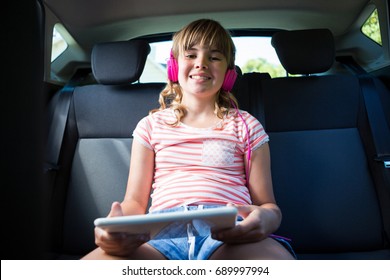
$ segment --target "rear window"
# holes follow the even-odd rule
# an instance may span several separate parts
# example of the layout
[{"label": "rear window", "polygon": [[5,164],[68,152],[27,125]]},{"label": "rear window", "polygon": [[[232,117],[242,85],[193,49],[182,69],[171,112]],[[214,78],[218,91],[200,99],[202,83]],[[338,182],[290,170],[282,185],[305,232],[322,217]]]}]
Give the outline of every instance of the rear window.
[{"label": "rear window", "polygon": [[[286,72],[282,66],[271,43],[271,37],[232,37],[236,47],[236,65],[239,66],[243,73],[254,72],[268,72],[273,77],[281,77],[286,76]],[[166,41],[151,43],[151,51],[148,57],[140,82],[166,82],[167,77],[166,72],[166,63],[169,57],[170,50],[172,45],[172,41]]]}]

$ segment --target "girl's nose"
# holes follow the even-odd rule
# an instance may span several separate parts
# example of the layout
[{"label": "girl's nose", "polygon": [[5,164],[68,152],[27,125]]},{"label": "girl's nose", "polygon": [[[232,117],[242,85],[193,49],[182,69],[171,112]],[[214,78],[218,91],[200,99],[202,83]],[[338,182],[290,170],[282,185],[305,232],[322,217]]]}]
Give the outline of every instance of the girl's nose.
[{"label": "girl's nose", "polygon": [[197,59],[195,63],[195,68],[200,69],[204,69],[208,68],[208,61],[206,56],[204,55],[198,55]]}]

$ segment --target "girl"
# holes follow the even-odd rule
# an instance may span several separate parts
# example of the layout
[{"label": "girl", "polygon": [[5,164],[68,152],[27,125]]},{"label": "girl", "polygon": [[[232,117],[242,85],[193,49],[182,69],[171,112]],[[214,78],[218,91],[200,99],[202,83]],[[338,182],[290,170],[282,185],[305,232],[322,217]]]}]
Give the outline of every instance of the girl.
[{"label": "girl", "polygon": [[131,161],[126,194],[122,203],[114,202],[108,216],[146,214],[152,188],[150,213],[170,211],[190,211],[194,209],[232,205],[238,208],[240,220],[234,228],[210,233],[204,230],[201,225],[190,225],[172,226],[169,230],[171,236],[180,231],[187,231],[188,237],[149,240],[148,235],[128,235],[124,233],[109,234],[101,229],[95,228],[96,243],[99,247],[87,255],[83,259],[293,259],[293,253],[287,241],[271,235],[281,224],[281,212],[275,201],[271,179],[268,137],[259,121],[246,112],[237,109],[237,103],[230,91],[236,77],[234,69],[235,47],[229,33],[215,20],[201,19],[191,23],[174,35],[171,57],[167,64],[169,82],[160,95],[160,107],[139,122],[134,132]]}]

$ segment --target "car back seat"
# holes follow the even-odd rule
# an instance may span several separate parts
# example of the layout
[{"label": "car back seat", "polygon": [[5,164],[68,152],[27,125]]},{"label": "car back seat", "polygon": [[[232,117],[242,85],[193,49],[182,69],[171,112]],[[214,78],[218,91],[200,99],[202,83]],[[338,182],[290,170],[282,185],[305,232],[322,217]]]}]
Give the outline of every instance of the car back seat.
[{"label": "car back seat", "polygon": [[[371,150],[372,140],[367,135],[368,126],[357,77],[351,76],[313,76],[270,79],[267,75],[243,75],[239,80],[238,98],[250,90],[253,94],[253,84],[263,91],[261,96],[251,94],[249,99],[256,98],[256,102],[247,102],[248,112],[252,110],[259,119],[264,118],[264,123],[271,138],[272,170],[275,194],[284,216],[279,234],[292,238],[294,247],[300,259],[390,259],[390,252],[384,230],[383,209],[379,202],[377,193],[378,185],[385,184],[371,175],[372,163],[367,160],[367,151]],[[165,84],[159,83],[141,84],[136,82],[141,74],[149,48],[144,41],[97,44],[92,55],[92,67],[94,75],[99,84],[76,87],[74,91],[60,156],[60,166],[53,189],[53,206],[51,210],[53,234],[52,250],[58,258],[78,258],[94,248],[93,219],[107,215],[112,201],[122,199],[125,192],[133,130],[138,121],[152,109],[158,107],[157,101],[159,93]],[[307,63],[310,67],[305,72],[318,73],[318,61],[311,56],[301,57],[297,64]],[[309,47],[313,39],[308,35],[304,46]],[[275,44],[276,49],[289,48],[291,44],[283,47]],[[51,106],[56,106],[55,97]]]},{"label": "car back seat", "polygon": [[[272,78],[257,74],[257,79],[245,74],[241,77],[238,90],[256,88],[261,90],[261,98],[248,103],[263,109],[253,112],[258,119],[263,119],[266,130],[270,136],[272,175],[276,199],[283,212],[283,221],[277,233],[291,238],[293,246],[301,259],[390,259],[389,237],[385,231],[390,222],[387,218],[390,204],[390,197],[378,197],[378,195],[388,196],[390,187],[388,183],[374,176],[374,169],[382,168],[372,159],[373,145],[358,78],[352,75],[311,75],[325,72],[332,66],[334,59],[334,46],[333,37],[329,30],[282,31],[274,35],[272,42],[283,65],[289,73],[304,75],[296,77]],[[246,93],[242,91],[239,96]]]},{"label": "car back seat", "polygon": [[[52,188],[53,192],[50,213],[52,238],[50,248],[53,258],[78,258],[95,248],[94,239],[94,219],[108,214],[112,201],[122,201],[125,192],[129,167],[130,150],[132,142],[132,133],[138,121],[148,114],[149,110],[159,107],[158,100],[159,94],[165,83],[136,83],[142,73],[150,47],[147,42],[140,40],[133,40],[120,42],[100,43],[93,48],[92,57],[92,72],[98,84],[88,85],[75,87],[69,110],[69,114],[59,160],[59,168]],[[55,96],[50,107],[59,106]]]}]

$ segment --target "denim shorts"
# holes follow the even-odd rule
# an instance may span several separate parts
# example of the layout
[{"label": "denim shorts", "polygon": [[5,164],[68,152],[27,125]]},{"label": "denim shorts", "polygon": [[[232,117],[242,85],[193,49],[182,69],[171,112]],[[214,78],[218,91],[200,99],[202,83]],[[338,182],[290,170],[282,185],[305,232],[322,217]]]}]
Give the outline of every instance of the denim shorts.
[{"label": "denim shorts", "polygon": [[[191,223],[175,223],[171,224],[165,228],[147,243],[163,254],[168,260],[207,260],[217,248],[224,244],[223,242],[212,238],[210,234],[210,229],[208,225],[199,221],[195,221]],[[152,212],[150,214],[171,212],[196,210],[202,208],[204,209],[209,208],[224,207],[220,205],[195,205],[193,206],[181,206]],[[296,256],[288,240],[283,237],[272,235],[270,237],[282,244],[295,258]],[[238,217],[237,221],[239,222],[242,218]],[[172,238],[173,235],[179,237]]]}]

